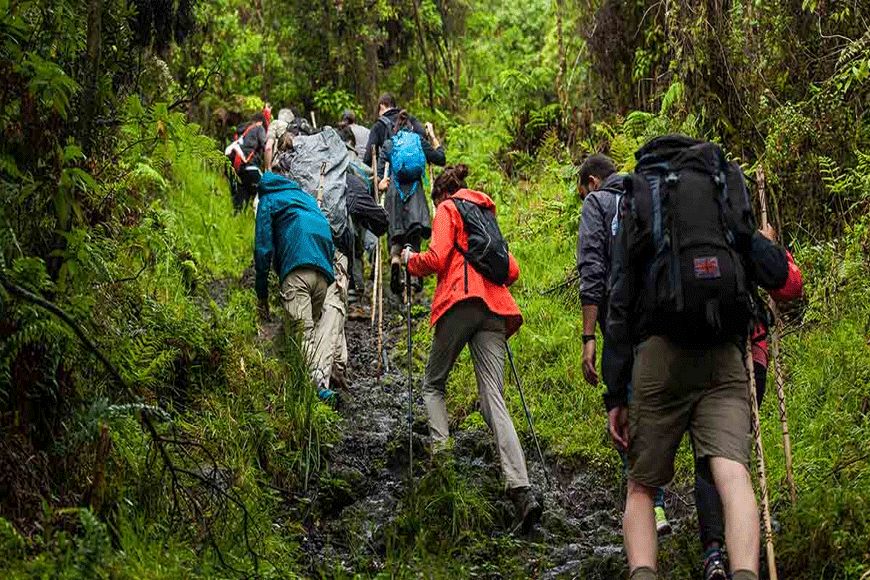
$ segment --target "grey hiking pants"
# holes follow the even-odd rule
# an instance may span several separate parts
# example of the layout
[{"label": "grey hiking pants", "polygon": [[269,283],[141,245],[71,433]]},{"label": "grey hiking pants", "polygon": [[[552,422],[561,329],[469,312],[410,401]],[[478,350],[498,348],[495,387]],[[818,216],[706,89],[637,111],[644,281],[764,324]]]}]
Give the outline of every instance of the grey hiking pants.
[{"label": "grey hiking pants", "polygon": [[504,367],[506,351],[505,322],[503,318],[491,312],[480,299],[471,299],[457,303],[438,320],[426,369],[423,387],[423,395],[428,417],[430,431],[435,447],[443,445],[450,435],[445,397],[446,381],[457,358],[467,343],[470,350],[474,366],[482,416],[493,432],[507,489],[529,486],[529,482],[524,454],[503,397]]}]

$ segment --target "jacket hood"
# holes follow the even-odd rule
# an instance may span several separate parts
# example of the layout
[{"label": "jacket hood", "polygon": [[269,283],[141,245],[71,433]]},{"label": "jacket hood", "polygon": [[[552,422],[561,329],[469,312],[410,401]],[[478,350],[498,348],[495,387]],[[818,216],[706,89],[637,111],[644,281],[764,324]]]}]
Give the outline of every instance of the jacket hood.
[{"label": "jacket hood", "polygon": [[623,173],[614,173],[604,180],[604,182],[600,185],[599,190],[607,190],[616,191],[622,193],[624,192],[624,179],[627,175]]},{"label": "jacket hood", "polygon": [[263,174],[258,185],[258,192],[261,196],[288,190],[291,189],[301,189],[297,183],[279,174],[271,172],[267,172]]},{"label": "jacket hood", "polygon": [[459,198],[476,204],[486,209],[489,209],[495,212],[495,205],[492,199],[484,193],[468,189],[461,189],[452,195],[451,198]]}]

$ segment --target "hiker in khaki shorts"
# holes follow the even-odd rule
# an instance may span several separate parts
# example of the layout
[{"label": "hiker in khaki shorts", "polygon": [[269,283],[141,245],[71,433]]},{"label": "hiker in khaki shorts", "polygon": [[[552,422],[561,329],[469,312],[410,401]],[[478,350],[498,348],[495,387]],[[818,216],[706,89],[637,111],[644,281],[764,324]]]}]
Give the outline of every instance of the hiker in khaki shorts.
[{"label": "hiker in khaki shorts", "polygon": [[623,525],[625,548],[632,580],[657,579],[657,536],[652,504],[656,489],[672,480],[674,459],[684,433],[689,430],[696,458],[708,460],[722,503],[733,580],[757,580],[759,567],[759,516],[749,471],[752,438],[749,381],[744,352],[757,298],[754,287],[779,288],[789,275],[786,251],[757,233],[740,167],[727,162],[719,146],[674,134],[652,140],[636,153],[638,163],[634,173],[626,177],[619,233],[613,247],[612,287],[607,326],[615,348],[603,375],[617,403],[609,412],[609,425],[614,445],[627,451],[628,489]]}]

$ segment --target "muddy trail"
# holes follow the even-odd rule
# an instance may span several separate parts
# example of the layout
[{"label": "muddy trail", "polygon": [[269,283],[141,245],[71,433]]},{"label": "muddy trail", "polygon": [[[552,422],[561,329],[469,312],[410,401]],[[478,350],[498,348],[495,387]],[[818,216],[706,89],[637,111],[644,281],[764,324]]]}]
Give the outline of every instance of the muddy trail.
[{"label": "muddy trail", "polygon": [[[349,355],[346,391],[341,393],[339,440],[321,449],[323,468],[319,480],[293,512],[301,509],[305,531],[299,554],[313,578],[328,578],[381,573],[396,546],[409,543],[408,530],[399,520],[407,514],[411,487],[408,471],[408,405],[405,307],[388,292],[385,297],[383,374],[377,377],[377,330],[368,319],[347,320],[346,331]],[[513,508],[505,496],[493,438],[487,427],[452,431],[455,442],[449,459],[468,486],[478,490],[491,505],[494,516],[485,539],[511,536],[511,548],[517,550],[524,577],[544,579],[610,579],[624,576],[627,570],[622,550],[621,521],[625,483],[581,461],[562,457],[544,449],[546,465],[541,465],[521,415],[513,418],[520,431],[532,485],[545,506],[541,522],[527,538],[512,536]],[[422,372],[418,363],[414,377],[413,420],[414,486],[418,486],[433,465],[421,392]],[[692,525],[692,506],[683,493],[667,493],[667,507],[672,527]],[[243,288],[254,286],[252,272],[246,271],[239,281],[215,280],[208,288],[210,296],[221,304],[233,283]],[[272,342],[282,331],[282,324],[276,320],[262,326],[260,337],[264,349],[276,355]],[[428,303],[420,303],[424,308],[415,308],[414,325],[428,324]],[[503,578],[501,571],[486,570],[475,577]],[[428,354],[415,344],[414,359],[424,362]],[[507,396],[516,396],[516,385],[506,376]],[[475,557],[487,561],[486,552]]]},{"label": "muddy trail", "polygon": [[[306,523],[306,537],[301,547],[313,577],[333,577],[338,573],[379,573],[388,559],[397,533],[408,533],[398,520],[409,507],[407,389],[404,308],[390,296],[385,314],[384,350],[385,373],[377,377],[377,331],[368,320],[349,320],[346,328],[349,352],[348,389],[341,400],[341,439],[325,452],[327,466],[313,503],[312,516]],[[524,562],[524,576],[544,579],[621,577],[626,571],[621,544],[621,514],[624,486],[587,465],[545,453],[546,465],[540,465],[531,440],[523,440],[531,481],[544,502],[545,511],[540,524],[528,538],[517,539],[516,545]],[[457,473],[465,474],[469,485],[480,489],[496,513],[490,533],[493,537],[509,534],[514,510],[504,496],[492,433],[485,428],[455,431],[451,461],[455,461]],[[414,481],[417,486],[432,465],[421,390],[422,377],[419,371],[414,377]],[[668,505],[672,524],[678,529],[691,513],[686,502],[669,497]],[[427,307],[413,323],[426,323]],[[501,578],[501,573],[491,571],[480,577]],[[544,469],[548,470],[551,487],[547,487]],[[505,388],[516,390],[511,382]],[[415,353],[417,358],[429,353]],[[515,423],[525,418],[514,417]]]}]

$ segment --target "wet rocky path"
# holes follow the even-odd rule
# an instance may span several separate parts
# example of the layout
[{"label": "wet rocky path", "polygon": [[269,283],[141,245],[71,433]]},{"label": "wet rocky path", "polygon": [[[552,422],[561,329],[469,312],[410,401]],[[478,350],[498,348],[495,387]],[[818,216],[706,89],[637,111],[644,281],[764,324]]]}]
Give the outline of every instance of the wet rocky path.
[{"label": "wet rocky path", "polygon": [[[401,510],[409,489],[408,473],[407,378],[405,374],[404,321],[398,303],[391,303],[385,314],[386,373],[377,378],[377,333],[368,320],[350,320],[346,326],[349,351],[348,390],[341,404],[341,439],[324,452],[326,468],[315,496],[313,514],[306,526],[306,538],[300,547],[312,576],[325,578],[359,573],[375,575],[386,565],[388,533]],[[626,570],[621,544],[621,513],[623,488],[616,482],[585,464],[544,453],[548,465],[540,465],[531,441],[523,441],[533,485],[544,498],[545,511],[541,523],[530,537],[519,540],[521,553],[528,553],[527,577],[545,579],[608,579],[624,577]],[[460,471],[475,474],[470,484],[479,487],[496,509],[492,534],[507,534],[513,512],[502,491],[492,434],[485,428],[455,432],[454,458]],[[415,376],[414,471],[418,482],[431,463],[424,409],[420,395],[421,376]],[[679,528],[690,513],[687,505],[673,514],[672,523]],[[551,487],[547,488],[544,469],[548,470]]]}]

